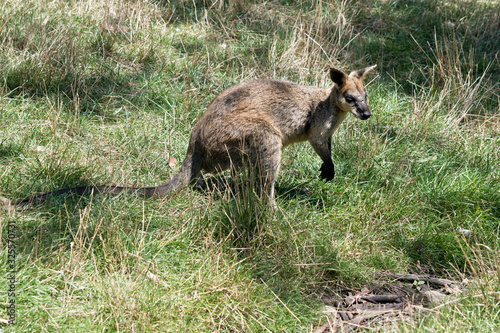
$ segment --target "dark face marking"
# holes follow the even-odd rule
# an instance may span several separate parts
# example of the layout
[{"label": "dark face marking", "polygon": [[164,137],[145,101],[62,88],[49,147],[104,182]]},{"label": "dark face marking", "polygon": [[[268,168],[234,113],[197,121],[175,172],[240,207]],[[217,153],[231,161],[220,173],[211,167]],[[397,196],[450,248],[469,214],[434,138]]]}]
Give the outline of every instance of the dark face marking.
[{"label": "dark face marking", "polygon": [[347,103],[352,104],[353,104],[357,101],[352,96],[345,94],[344,97]]},{"label": "dark face marking", "polygon": [[344,91],[343,96],[346,102],[352,106],[356,110],[356,114],[361,120],[365,120],[369,118],[371,115],[367,104],[365,92],[363,88],[363,95],[359,94],[356,94],[360,96],[358,96],[349,94],[349,93]]}]

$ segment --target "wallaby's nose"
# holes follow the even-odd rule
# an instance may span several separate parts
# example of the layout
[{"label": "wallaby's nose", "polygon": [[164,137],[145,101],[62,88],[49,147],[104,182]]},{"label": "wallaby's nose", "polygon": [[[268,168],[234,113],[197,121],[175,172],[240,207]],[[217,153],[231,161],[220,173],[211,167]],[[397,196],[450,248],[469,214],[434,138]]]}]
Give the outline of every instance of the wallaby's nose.
[{"label": "wallaby's nose", "polygon": [[356,113],[359,119],[364,120],[368,119],[371,115],[371,113],[368,106],[364,100],[357,108]]},{"label": "wallaby's nose", "polygon": [[371,114],[368,112],[360,114],[360,118],[361,120],[365,120],[369,118],[370,118]]}]

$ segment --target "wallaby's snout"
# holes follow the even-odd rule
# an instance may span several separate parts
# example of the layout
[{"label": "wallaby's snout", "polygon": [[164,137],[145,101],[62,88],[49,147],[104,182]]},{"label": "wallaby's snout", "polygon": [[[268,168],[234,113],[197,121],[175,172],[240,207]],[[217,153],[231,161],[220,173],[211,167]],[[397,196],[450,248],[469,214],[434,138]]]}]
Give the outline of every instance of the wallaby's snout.
[{"label": "wallaby's snout", "polygon": [[370,118],[371,114],[368,109],[367,112],[365,112],[361,114],[360,113],[359,119],[364,120],[368,119],[369,118]]},{"label": "wallaby's snout", "polygon": [[361,120],[365,120],[369,118],[370,118],[371,114],[365,97],[365,100],[362,100],[356,107],[356,116]]}]

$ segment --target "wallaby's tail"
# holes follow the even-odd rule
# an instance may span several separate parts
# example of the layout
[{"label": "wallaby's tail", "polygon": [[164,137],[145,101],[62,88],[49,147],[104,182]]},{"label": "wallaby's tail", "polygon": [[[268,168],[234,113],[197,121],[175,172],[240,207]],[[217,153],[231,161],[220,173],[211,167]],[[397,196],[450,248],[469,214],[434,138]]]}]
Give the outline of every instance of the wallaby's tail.
[{"label": "wallaby's tail", "polygon": [[158,197],[162,197],[188,186],[191,180],[194,178],[191,172],[190,167],[191,163],[186,163],[186,160],[181,167],[181,169],[171,180],[164,184],[153,187],[145,187],[132,189],[130,190],[140,196],[145,198]]},{"label": "wallaby's tail", "polygon": [[63,189],[50,192],[34,196],[12,203],[12,206],[25,206],[27,205],[41,203],[45,201],[51,196],[55,196],[65,194],[72,194],[83,195],[94,191],[96,194],[105,193],[117,194],[125,190],[129,190],[134,191],[139,189],[125,187],[107,186],[86,186],[70,188]]},{"label": "wallaby's tail", "polygon": [[158,197],[162,197],[167,195],[172,192],[179,190],[189,185],[190,182],[193,177],[198,175],[199,171],[194,173],[191,171],[191,158],[187,157],[183,163],[179,172],[167,183],[154,187],[140,187],[142,188],[110,186],[105,185],[95,186],[86,186],[62,189],[34,196],[12,203],[5,204],[9,210],[15,207],[20,207],[44,202],[48,198],[51,196],[65,194],[73,194],[82,195],[93,192],[97,194],[106,193],[116,195],[123,191],[128,191],[145,198]]}]

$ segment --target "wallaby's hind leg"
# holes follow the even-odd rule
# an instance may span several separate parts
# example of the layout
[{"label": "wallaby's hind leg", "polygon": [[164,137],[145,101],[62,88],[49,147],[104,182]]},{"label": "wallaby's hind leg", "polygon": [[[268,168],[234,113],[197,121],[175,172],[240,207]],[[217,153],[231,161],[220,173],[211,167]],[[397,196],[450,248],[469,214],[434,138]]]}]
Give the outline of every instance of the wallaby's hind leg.
[{"label": "wallaby's hind leg", "polygon": [[[250,175],[249,179],[258,195],[267,197],[268,201],[274,206],[274,184],[279,168],[281,158],[282,138],[281,133],[270,122],[265,119],[254,116],[237,114],[237,117],[229,115],[224,117],[224,122],[214,121],[204,124],[205,128],[194,128],[193,137],[194,146],[198,145],[203,157],[202,170],[209,173],[220,172],[230,167],[233,176],[239,173],[245,169]],[[206,133],[217,133],[212,135]]]},{"label": "wallaby's hind leg", "polygon": [[256,177],[255,176],[256,191],[259,196],[265,196],[272,209],[276,208],[276,203],[274,198],[275,188],[275,182],[279,171],[279,167],[281,159],[281,153],[282,143],[281,138],[277,135],[270,135],[263,139],[261,143],[257,140],[252,143],[252,167]]},{"label": "wallaby's hind leg", "polygon": [[244,176],[243,181],[241,185],[245,188],[244,192],[249,191],[253,192],[261,198],[267,201],[272,208],[276,207],[274,199],[274,184],[279,170],[279,166],[281,158],[281,140],[278,138],[276,147],[267,147],[264,145],[259,145],[256,141],[252,140],[247,144],[241,144],[242,148],[237,149],[238,153],[233,154],[229,157],[231,161],[230,166],[231,177],[235,181],[236,188],[238,188],[238,175],[243,172]]}]

